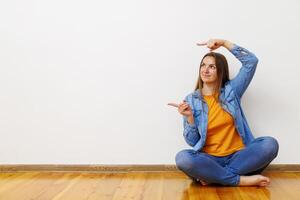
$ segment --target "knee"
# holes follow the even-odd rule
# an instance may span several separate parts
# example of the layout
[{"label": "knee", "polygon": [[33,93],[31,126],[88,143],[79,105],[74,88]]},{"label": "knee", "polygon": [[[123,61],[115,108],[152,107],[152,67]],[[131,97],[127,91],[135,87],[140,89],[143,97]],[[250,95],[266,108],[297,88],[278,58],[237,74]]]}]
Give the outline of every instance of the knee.
[{"label": "knee", "polygon": [[265,137],[263,137],[263,147],[264,151],[263,153],[267,154],[269,156],[273,159],[278,155],[279,147],[278,141],[274,138],[269,136]]},{"label": "knee", "polygon": [[177,153],[175,158],[176,166],[179,170],[188,171],[194,167],[193,164],[194,166],[193,157],[192,159],[193,150],[183,150]]}]

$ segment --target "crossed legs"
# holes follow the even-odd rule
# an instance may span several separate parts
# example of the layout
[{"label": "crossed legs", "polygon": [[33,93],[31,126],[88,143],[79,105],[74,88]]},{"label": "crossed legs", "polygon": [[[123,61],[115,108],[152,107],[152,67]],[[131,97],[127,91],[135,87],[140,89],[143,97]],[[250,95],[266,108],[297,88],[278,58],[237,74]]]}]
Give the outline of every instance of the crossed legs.
[{"label": "crossed legs", "polygon": [[266,176],[259,175],[278,154],[278,142],[273,137],[258,137],[250,144],[242,150],[228,156],[222,157],[215,157],[202,152],[198,152],[190,149],[180,151],[176,156],[176,162],[177,168],[181,170],[190,177],[195,180],[201,180],[202,183],[216,183],[224,185],[253,185],[266,186],[271,181]]}]

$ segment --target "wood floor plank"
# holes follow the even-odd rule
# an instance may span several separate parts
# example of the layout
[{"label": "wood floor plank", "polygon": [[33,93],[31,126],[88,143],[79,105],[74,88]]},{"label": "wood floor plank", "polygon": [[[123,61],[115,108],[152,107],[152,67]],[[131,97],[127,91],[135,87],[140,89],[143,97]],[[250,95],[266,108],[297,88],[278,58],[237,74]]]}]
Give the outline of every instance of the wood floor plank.
[{"label": "wood floor plank", "polygon": [[143,194],[143,200],[151,200],[155,199],[160,200],[163,198],[163,175],[162,173],[158,173],[152,172],[153,173],[148,173],[146,177],[146,181],[144,185]]},{"label": "wood floor plank", "polygon": [[82,174],[80,173],[75,175],[78,175],[76,176],[71,179],[66,180],[66,184],[64,188],[57,193],[52,199],[52,200],[56,200],[63,199],[63,196],[69,191],[74,191],[72,190],[73,186],[74,185],[81,180]]},{"label": "wood floor plank", "polygon": [[124,177],[125,174],[123,173],[106,173],[105,175],[100,178],[97,185],[94,189],[94,190],[90,195],[88,198],[88,200],[100,200],[98,199],[105,200],[111,200],[113,197],[116,191],[120,186],[121,182]]},{"label": "wood floor plank", "polygon": [[266,188],[268,187],[237,187],[236,189],[238,192],[240,196],[240,199],[245,200],[259,200],[257,199],[264,200],[269,200],[270,194],[268,189]]},{"label": "wood floor plank", "polygon": [[33,181],[33,178],[39,174],[38,172],[30,173],[32,172],[29,172],[25,173],[16,173],[12,176],[9,176],[7,180],[5,180],[3,184],[0,185],[0,200],[2,196],[6,196],[7,193],[12,193],[10,192],[15,190],[15,188],[16,188],[23,184],[27,184]]},{"label": "wood floor plank", "polygon": [[2,185],[7,183],[8,182],[9,182],[14,178],[18,176],[23,175],[23,173],[0,173],[0,189]]},{"label": "wood floor plank", "polygon": [[272,191],[270,191],[272,199],[274,198],[279,199],[278,197],[280,196],[284,199],[299,199],[300,195],[300,181],[299,177],[296,173],[292,172],[273,172],[275,173],[270,173],[270,177],[272,181],[271,186],[273,185],[274,186],[269,189]]},{"label": "wood floor plank", "polygon": [[175,200],[179,200],[188,199],[189,198],[188,193],[188,192],[186,189],[191,181],[191,180],[181,173],[175,172],[166,172],[162,174],[164,178],[163,181],[163,194],[162,199],[164,200],[168,200],[170,199]]},{"label": "wood floor plank", "polygon": [[102,173],[58,172],[26,172],[0,173],[0,200],[75,200],[124,200],[130,199],[151,200],[233,200],[237,199],[242,200],[280,200],[284,199],[293,200],[299,200],[300,194],[300,172],[266,172],[265,175],[271,178],[271,184],[266,187],[225,187],[214,185],[203,186],[194,182],[182,173],[173,171],[171,172],[141,172],[119,173]]},{"label": "wood floor plank", "polygon": [[5,198],[7,199],[16,199],[20,200],[25,199],[35,199],[42,193],[48,189],[54,181],[59,179],[63,176],[62,175],[58,173],[53,173],[50,172],[46,173],[39,173],[30,180],[31,181],[24,182],[24,184],[20,184],[13,188],[18,192],[5,191],[7,192],[3,193],[1,194],[7,197]]},{"label": "wood floor plank", "polygon": [[94,191],[99,181],[103,175],[104,174],[95,174],[85,173],[81,173],[79,176],[74,179],[70,181],[70,183],[63,191],[56,195],[53,199],[63,199],[67,200],[76,199],[88,199],[88,198]]},{"label": "wood floor plank", "polygon": [[217,193],[217,188],[212,186],[203,186],[199,183],[194,182],[190,181],[189,187],[185,189],[187,191],[188,195],[188,199],[191,200],[218,200],[220,199],[218,194]]},{"label": "wood floor plank", "polygon": [[112,200],[127,199],[133,199],[131,200],[138,199],[142,199],[143,192],[144,186],[146,179],[146,175],[145,173],[137,172],[135,173],[129,173],[125,174],[119,186],[115,192],[114,196],[113,196]]},{"label": "wood floor plank", "polygon": [[236,187],[227,187],[215,186],[217,187],[216,191],[220,199],[225,200],[241,200],[242,198],[239,192],[238,193],[238,188]]},{"label": "wood floor plank", "polygon": [[76,180],[80,179],[80,173],[72,173],[68,172],[68,173],[61,172],[57,173],[61,176],[61,178],[54,180],[56,179],[49,179],[53,181],[52,182],[48,187],[37,195],[34,199],[37,200],[41,199],[44,200],[51,200],[57,198],[59,198],[59,195],[63,194],[68,188],[72,190],[72,181],[78,179]]}]

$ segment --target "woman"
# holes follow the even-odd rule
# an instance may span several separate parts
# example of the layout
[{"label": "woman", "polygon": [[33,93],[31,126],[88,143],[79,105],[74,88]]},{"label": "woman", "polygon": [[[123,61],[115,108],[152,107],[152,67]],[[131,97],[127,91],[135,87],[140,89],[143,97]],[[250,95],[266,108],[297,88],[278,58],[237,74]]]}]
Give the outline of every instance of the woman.
[{"label": "woman", "polygon": [[[260,174],[278,154],[278,142],[273,137],[264,137],[254,138],[248,125],[240,103],[241,98],[250,83],[255,72],[258,60],[254,54],[243,48],[227,40],[215,39],[211,39],[205,43],[197,44],[200,46],[206,46],[211,50],[202,59],[200,64],[199,75],[195,91],[187,96],[181,104],[168,103],[178,108],[179,113],[183,115],[184,131],[184,137],[186,141],[194,149],[188,149],[180,151],[176,156],[176,166],[195,181],[198,181],[204,185],[211,183],[234,186],[248,186],[253,185],[262,186],[266,186],[270,183],[270,179]],[[229,81],[229,72],[226,58],[221,54],[212,51],[221,47],[225,47],[243,64],[237,76]]]}]

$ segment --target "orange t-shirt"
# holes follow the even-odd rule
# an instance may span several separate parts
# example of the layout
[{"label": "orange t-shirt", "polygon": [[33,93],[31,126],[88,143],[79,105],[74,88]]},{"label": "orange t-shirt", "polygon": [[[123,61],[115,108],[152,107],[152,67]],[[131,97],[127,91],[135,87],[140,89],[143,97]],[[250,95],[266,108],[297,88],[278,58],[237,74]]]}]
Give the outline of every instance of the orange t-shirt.
[{"label": "orange t-shirt", "polygon": [[203,96],[208,106],[208,120],[207,135],[206,142],[202,150],[202,151],[215,156],[225,156],[233,153],[244,148],[244,145],[240,136],[236,130],[233,117],[222,108],[220,104],[217,100],[218,94],[212,95]]}]

